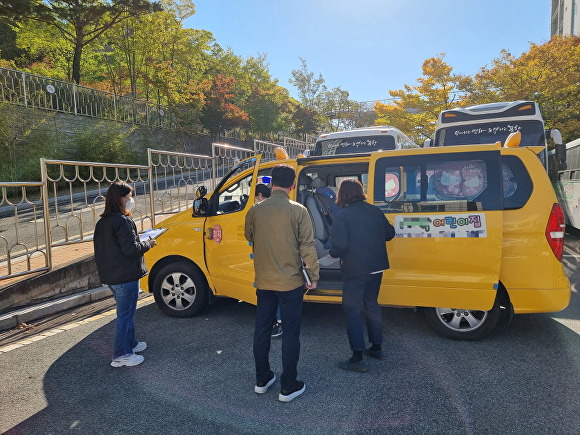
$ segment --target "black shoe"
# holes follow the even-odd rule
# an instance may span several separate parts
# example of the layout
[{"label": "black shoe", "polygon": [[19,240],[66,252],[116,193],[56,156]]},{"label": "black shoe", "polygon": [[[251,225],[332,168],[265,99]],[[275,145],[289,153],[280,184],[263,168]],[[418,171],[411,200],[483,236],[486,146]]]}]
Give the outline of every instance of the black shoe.
[{"label": "black shoe", "polygon": [[281,390],[279,395],[278,400],[282,402],[289,402],[300,395],[305,391],[306,386],[304,382],[300,381],[296,381],[294,388],[287,390]]},{"label": "black shoe", "polygon": [[349,360],[344,360],[346,361],[341,361],[338,363],[338,367],[344,370],[358,372],[367,372],[368,370],[366,362],[362,360],[356,362],[352,362]]},{"label": "black shoe", "polygon": [[267,382],[263,383],[257,383],[254,389],[255,393],[262,394],[266,393],[270,386],[275,383],[276,379],[276,375],[272,372],[272,376]]},{"label": "black shoe", "polygon": [[384,360],[384,354],[382,350],[372,350],[371,348],[364,350],[364,354],[370,357],[380,360]]},{"label": "black shoe", "polygon": [[273,326],[271,337],[277,337],[283,334],[282,326],[281,322],[277,321]]}]

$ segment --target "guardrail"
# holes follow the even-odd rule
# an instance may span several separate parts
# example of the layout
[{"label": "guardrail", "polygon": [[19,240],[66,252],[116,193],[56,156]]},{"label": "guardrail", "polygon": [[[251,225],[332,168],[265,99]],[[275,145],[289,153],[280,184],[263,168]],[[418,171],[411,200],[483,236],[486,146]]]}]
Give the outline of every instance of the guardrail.
[{"label": "guardrail", "polygon": [[76,115],[94,117],[166,129],[176,129],[176,119],[166,106],[135,98],[131,96],[123,96],[78,85],[74,83],[53,79],[6,68],[0,68],[0,100],[30,108],[34,108],[61,112]]},{"label": "guardrail", "polygon": [[[281,144],[255,140],[253,149],[216,143],[212,144],[212,156],[148,149],[148,165],[139,165],[40,159],[42,182],[0,183],[1,194],[0,205],[0,280],[53,269],[52,249],[92,240],[95,225],[104,208],[105,194],[111,182],[124,181],[133,186],[136,205],[132,213],[139,230],[143,231],[155,225],[157,216],[179,212],[191,207],[195,198],[195,189],[202,185],[213,191],[219,180],[239,161],[256,154],[262,154],[264,161],[276,159],[274,150]],[[294,158],[309,145],[303,141],[287,141],[287,150]]]},{"label": "guardrail", "polygon": [[[229,169],[240,161],[255,154],[263,154],[263,160],[275,160],[274,150],[281,145],[263,141],[254,141],[254,150],[217,143],[212,144],[212,156],[147,149],[148,166],[137,165],[40,159],[42,181],[26,183],[0,183],[1,194],[0,205],[0,281],[18,276],[51,270],[53,266],[52,255],[53,249],[77,243],[91,241],[96,223],[104,208],[105,194],[111,182],[124,180],[134,188],[136,205],[132,213],[139,230],[143,231],[155,225],[157,216],[179,212],[192,206],[196,187],[203,185],[212,191]],[[308,145],[303,141],[287,141],[287,147],[293,157]]]},{"label": "guardrail", "polygon": [[[49,250],[50,242],[48,234],[45,230],[43,221],[44,217],[42,190],[43,182],[11,182],[9,183],[0,183],[1,196],[0,207],[8,217],[1,220],[0,233],[0,278],[7,277],[15,277],[32,273],[46,271],[51,267]],[[19,262],[14,261],[21,258]]]}]

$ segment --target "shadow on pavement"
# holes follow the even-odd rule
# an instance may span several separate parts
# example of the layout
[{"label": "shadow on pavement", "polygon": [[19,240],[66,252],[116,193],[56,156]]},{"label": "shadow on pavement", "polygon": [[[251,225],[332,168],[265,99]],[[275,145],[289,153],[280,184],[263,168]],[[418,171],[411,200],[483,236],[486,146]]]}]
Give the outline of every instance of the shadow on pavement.
[{"label": "shadow on pavement", "polygon": [[[341,306],[305,304],[301,336],[302,346],[298,377],[307,383],[306,393],[289,404],[278,403],[279,381],[264,395],[255,395],[252,349],[254,306],[223,299],[200,316],[188,319],[175,319],[165,316],[152,304],[139,309],[137,323],[139,338],[148,341],[144,364],[136,367],[113,368],[109,366],[114,320],[94,332],[56,360],[45,375],[44,384],[47,407],[11,429],[5,434],[90,433],[155,433],[172,434],[195,433],[227,434],[258,433],[434,433],[457,434],[496,433],[574,433],[580,424],[578,415],[580,383],[578,360],[579,336],[547,315],[517,316],[512,325],[486,340],[475,342],[451,341],[435,335],[428,329],[421,315],[410,310],[384,308],[386,361],[369,360],[369,372],[362,374],[340,371],[335,362],[349,356]],[[274,371],[280,375],[280,339],[272,339],[271,361]]]}]

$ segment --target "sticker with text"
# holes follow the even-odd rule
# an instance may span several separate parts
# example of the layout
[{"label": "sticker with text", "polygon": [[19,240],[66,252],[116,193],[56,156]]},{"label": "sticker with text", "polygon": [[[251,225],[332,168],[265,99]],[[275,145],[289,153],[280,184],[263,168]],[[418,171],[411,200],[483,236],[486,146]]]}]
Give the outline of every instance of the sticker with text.
[{"label": "sticker with text", "polygon": [[433,238],[437,237],[458,238],[476,238],[487,237],[485,217],[484,213],[467,213],[465,214],[439,215],[425,215],[409,217],[408,215],[400,215],[395,217],[395,221],[396,237],[400,237]]}]

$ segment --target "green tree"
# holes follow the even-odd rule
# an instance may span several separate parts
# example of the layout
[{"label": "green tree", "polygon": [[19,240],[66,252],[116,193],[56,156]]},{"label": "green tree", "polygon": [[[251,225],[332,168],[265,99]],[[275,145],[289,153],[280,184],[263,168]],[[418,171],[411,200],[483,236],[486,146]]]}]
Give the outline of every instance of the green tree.
[{"label": "green tree", "polygon": [[45,23],[56,28],[73,47],[72,74],[72,80],[76,83],[80,83],[81,77],[81,62],[83,54],[83,49],[106,31],[116,24],[131,17],[150,13],[161,9],[159,3],[146,0],[114,0],[110,1],[98,0],[49,0],[45,1],[27,0],[15,0],[9,2],[5,2],[1,10],[4,20],[16,26],[23,19],[28,19]]},{"label": "green tree", "polygon": [[253,90],[247,99],[245,106],[249,119],[248,124],[251,131],[263,136],[269,133],[281,130],[283,124],[281,119],[283,108],[283,102],[287,100],[288,94],[286,90],[279,87],[271,89],[265,89],[255,86]]},{"label": "green tree", "polygon": [[307,110],[316,111],[321,105],[322,96],[327,90],[324,79],[320,73],[316,78],[314,73],[308,70],[307,61],[304,59],[300,58],[301,69],[291,71],[292,78],[288,81],[297,88],[300,101]]},{"label": "green tree", "polygon": [[359,109],[358,104],[354,101],[349,99],[349,92],[338,87],[328,90],[325,84],[325,80],[320,73],[317,77],[312,71],[309,71],[306,60],[300,58],[301,64],[301,69],[292,71],[292,78],[289,80],[298,90],[300,101],[306,110],[301,112],[301,116],[309,112],[313,117],[312,122],[317,125],[316,130],[333,131],[353,128],[357,126],[356,121],[362,119],[355,116]]},{"label": "green tree", "polygon": [[324,128],[325,131],[336,131],[350,129],[357,127],[357,118],[356,114],[359,110],[359,106],[357,102],[349,99],[349,92],[341,89],[339,86],[329,91],[327,90],[322,93],[318,99],[318,112],[324,114],[323,119],[325,123]]},{"label": "green tree", "polygon": [[16,46],[16,33],[12,27],[5,23],[0,22],[0,58],[8,60],[13,60],[25,55],[25,50],[24,50]]},{"label": "green tree", "polygon": [[77,151],[76,158],[81,161],[96,162],[121,163],[134,162],[136,159],[128,144],[127,138],[132,130],[124,129],[120,126],[117,128],[112,128],[110,122],[103,121],[90,128],[85,128],[75,136]]},{"label": "green tree", "polygon": [[539,103],[547,128],[559,128],[565,142],[580,137],[580,64],[580,37],[570,36],[566,37],[554,37],[548,42],[541,45],[531,44],[530,49],[518,58],[513,57],[508,51],[502,50],[500,57],[494,60],[491,67],[484,67],[470,80],[466,82],[464,89],[467,93],[463,100],[463,104],[479,104],[500,101],[530,100]]},{"label": "green tree", "polygon": [[423,76],[417,79],[418,84],[414,86],[405,85],[403,90],[388,91],[393,99],[392,103],[386,104],[377,102],[374,109],[377,115],[376,125],[390,125],[396,127],[419,142],[432,136],[434,132],[436,119],[441,111],[460,105],[461,101],[457,96],[458,92],[466,85],[467,77],[452,74],[452,68],[443,61],[444,52],[437,57],[428,59],[423,62],[422,69]]}]

